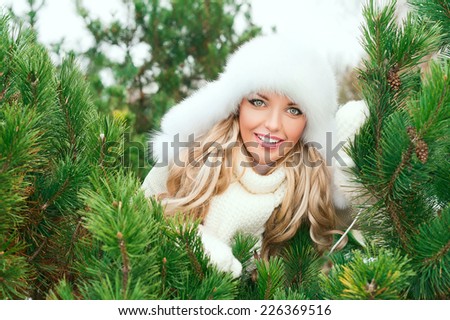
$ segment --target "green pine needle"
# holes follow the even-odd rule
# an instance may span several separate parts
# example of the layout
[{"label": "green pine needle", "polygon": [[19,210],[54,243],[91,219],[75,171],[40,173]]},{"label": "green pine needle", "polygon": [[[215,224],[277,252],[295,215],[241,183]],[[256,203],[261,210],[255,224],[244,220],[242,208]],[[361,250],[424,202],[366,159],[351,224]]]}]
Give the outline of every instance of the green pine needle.
[{"label": "green pine needle", "polygon": [[410,282],[415,274],[412,270],[408,259],[402,256],[399,251],[391,251],[383,249],[377,250],[373,248],[369,248],[365,253],[355,252],[352,260],[345,264],[335,264],[327,275],[322,275],[322,283],[325,297],[329,299],[400,299],[405,298]]},{"label": "green pine needle", "polygon": [[269,261],[259,260],[256,261],[256,265],[258,273],[257,283],[259,294],[259,299],[265,300],[274,299],[274,296],[278,289],[283,288],[285,283],[285,270],[283,262],[280,257],[271,257]]}]

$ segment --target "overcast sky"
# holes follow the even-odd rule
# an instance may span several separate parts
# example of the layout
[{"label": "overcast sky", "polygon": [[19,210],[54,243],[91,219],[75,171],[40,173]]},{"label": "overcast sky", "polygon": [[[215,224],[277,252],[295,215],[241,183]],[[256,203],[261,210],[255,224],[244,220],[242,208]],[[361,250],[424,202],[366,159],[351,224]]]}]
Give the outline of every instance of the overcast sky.
[{"label": "overcast sky", "polygon": [[[357,64],[362,54],[362,49],[359,44],[360,36],[360,25],[362,21],[361,11],[363,0],[252,0],[253,21],[258,25],[262,26],[265,33],[269,33],[272,26],[276,27],[279,33],[307,33],[311,41],[318,45],[327,53],[338,70],[347,66],[353,66]],[[57,42],[64,37],[66,47],[82,50],[88,47],[92,40],[83,25],[83,21],[76,15],[75,10],[74,0],[46,0],[46,6],[41,10],[37,27],[39,31],[40,40],[46,44]],[[124,11],[122,0],[84,0],[85,5],[93,15],[107,21],[113,16],[122,18]],[[0,5],[12,6],[17,13],[23,13],[26,8],[26,0],[0,0]],[[138,55],[145,55],[145,50],[136,53],[138,61],[144,58]],[[111,54],[121,54],[112,52]]]}]

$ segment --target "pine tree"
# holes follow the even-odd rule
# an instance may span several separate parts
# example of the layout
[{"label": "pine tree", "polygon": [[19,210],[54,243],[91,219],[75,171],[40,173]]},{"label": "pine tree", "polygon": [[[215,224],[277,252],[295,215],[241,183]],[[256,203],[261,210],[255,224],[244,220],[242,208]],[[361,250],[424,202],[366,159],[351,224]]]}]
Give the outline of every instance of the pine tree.
[{"label": "pine tree", "polygon": [[[367,22],[363,29],[363,43],[368,56],[364,61],[364,67],[359,72],[362,93],[370,111],[370,116],[356,137],[349,151],[356,165],[353,169],[355,180],[361,187],[361,195],[367,199],[359,218],[359,223],[367,242],[375,246],[363,255],[357,253],[343,264],[338,264],[329,276],[328,291],[330,296],[336,298],[402,298],[425,299],[448,298],[450,294],[450,215],[448,186],[450,169],[448,159],[449,145],[450,64],[447,57],[439,53],[442,48],[448,47],[448,34],[441,27],[450,24],[448,5],[445,9],[448,15],[433,14],[433,18],[445,17],[441,24],[431,24],[426,15],[422,16],[416,12],[410,13],[400,27],[395,21],[395,1],[381,9],[372,0],[363,12]],[[439,6],[445,7],[442,1],[429,1],[426,8]],[[428,63],[428,68],[420,70],[421,63]],[[430,56],[436,53],[437,57],[431,61]]]},{"label": "pine tree", "polygon": [[450,297],[450,216],[448,187],[449,167],[449,61],[446,55],[448,15],[422,14],[422,4],[412,11],[400,27],[396,22],[394,2],[382,8],[370,1],[364,11],[363,43],[368,56],[359,72],[359,85],[371,113],[348,150],[356,165],[351,170],[360,189],[358,223],[366,244],[361,244],[349,233],[349,242],[342,251],[319,255],[304,227],[269,261],[260,260],[252,251],[256,240],[244,235],[236,235],[232,253],[243,263],[245,271],[239,280],[219,271],[208,261],[197,233],[198,221],[191,221],[182,216],[166,217],[159,203],[145,198],[134,175],[121,169],[123,123],[97,114],[89,92],[89,87],[69,57],[57,71],[52,65],[45,49],[36,42],[35,35],[28,30],[14,31],[7,18],[0,19],[0,207],[4,213],[0,218],[1,239],[0,258],[0,294],[3,299],[32,298],[65,299],[444,299]]},{"label": "pine tree", "polygon": [[107,172],[119,164],[120,146],[109,142],[117,142],[124,129],[121,123],[98,115],[93,106],[84,77],[75,66],[74,59],[69,57],[57,72],[45,48],[37,43],[35,34],[31,31],[12,28],[9,19],[3,16],[0,20],[0,69],[0,207],[2,211],[0,223],[1,234],[0,249],[0,297],[5,298],[23,298],[27,297],[42,298],[58,278],[76,279],[77,275],[71,270],[75,255],[74,248],[84,229],[79,211],[85,205],[78,192],[82,188],[94,188],[88,177],[97,171]]}]

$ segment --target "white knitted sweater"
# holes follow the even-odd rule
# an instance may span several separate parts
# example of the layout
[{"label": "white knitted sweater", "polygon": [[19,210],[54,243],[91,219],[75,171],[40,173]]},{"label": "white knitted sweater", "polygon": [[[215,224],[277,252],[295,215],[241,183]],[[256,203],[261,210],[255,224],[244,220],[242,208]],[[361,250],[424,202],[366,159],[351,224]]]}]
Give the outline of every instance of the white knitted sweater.
[{"label": "white knitted sweater", "polygon": [[[231,271],[236,277],[241,273],[242,267],[232,254],[230,245],[233,237],[238,231],[258,237],[260,245],[266,222],[276,207],[280,205],[286,193],[286,177],[284,168],[279,168],[267,175],[260,175],[250,168],[243,168],[238,166],[235,170],[235,179],[223,193],[212,198],[209,209],[200,231],[206,252],[219,269],[225,271]],[[153,168],[147,176],[142,186],[147,197],[166,191],[165,183],[167,179],[168,171],[167,167]]]},{"label": "white knitted sweater", "polygon": [[230,184],[227,190],[222,194],[214,197],[211,201],[209,211],[204,222],[204,228],[229,245],[234,235],[238,232],[246,233],[261,238],[264,231],[264,227],[266,222],[276,207],[279,206],[286,193],[286,178],[284,168],[279,168],[268,175],[259,175],[250,168],[244,169],[239,166],[236,170],[236,176],[240,175],[244,170],[242,177],[238,180]]}]

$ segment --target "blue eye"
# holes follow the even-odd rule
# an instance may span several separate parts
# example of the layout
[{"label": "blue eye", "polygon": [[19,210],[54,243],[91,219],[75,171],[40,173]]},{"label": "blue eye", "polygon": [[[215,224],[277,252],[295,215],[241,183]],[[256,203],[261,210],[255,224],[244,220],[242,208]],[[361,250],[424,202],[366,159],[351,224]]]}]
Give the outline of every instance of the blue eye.
[{"label": "blue eye", "polygon": [[303,114],[301,110],[297,108],[292,107],[288,109],[288,113],[289,113],[296,116],[298,115],[302,115]]},{"label": "blue eye", "polygon": [[253,105],[257,107],[261,107],[265,106],[265,102],[259,99],[248,99],[249,102]]}]

